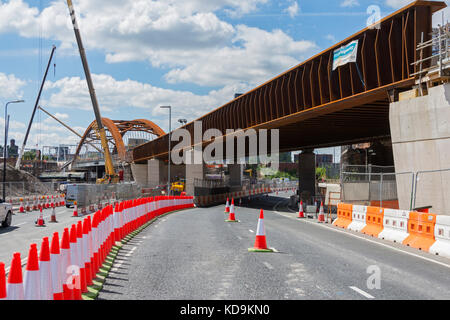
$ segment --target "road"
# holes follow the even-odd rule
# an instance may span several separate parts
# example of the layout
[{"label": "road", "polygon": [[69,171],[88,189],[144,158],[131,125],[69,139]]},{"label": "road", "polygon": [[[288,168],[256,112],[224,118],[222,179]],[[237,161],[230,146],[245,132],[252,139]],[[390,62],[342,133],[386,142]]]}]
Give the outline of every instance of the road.
[{"label": "road", "polygon": [[0,261],[4,262],[8,273],[13,252],[21,252],[22,263],[25,263],[27,258],[30,244],[34,243],[38,244],[38,248],[40,248],[43,237],[49,237],[50,242],[54,232],[59,232],[61,238],[64,228],[69,227],[85,217],[72,217],[73,213],[73,208],[68,208],[64,207],[55,208],[57,223],[50,223],[50,217],[52,213],[52,209],[47,209],[43,211],[44,220],[47,226],[43,227],[36,227],[35,222],[39,216],[39,211],[34,211],[27,213],[20,213],[16,210],[12,222],[11,228],[0,228],[0,241],[1,245],[0,254]]},{"label": "road", "polygon": [[[183,299],[192,300],[298,300],[319,299],[334,300],[347,299],[356,300],[379,299],[450,299],[450,260],[382,240],[320,224],[312,220],[296,220],[296,213],[287,207],[288,194],[281,194],[252,201],[248,207],[236,207],[236,216],[240,223],[225,223],[227,216],[223,211],[225,206],[209,208],[197,208],[171,214],[159,219],[122,248],[98,299],[113,300],[123,299],[142,300],[146,299],[175,300]],[[253,247],[260,206],[265,208],[265,223],[268,246],[274,248],[278,252],[270,253],[249,253],[248,248]]]}]

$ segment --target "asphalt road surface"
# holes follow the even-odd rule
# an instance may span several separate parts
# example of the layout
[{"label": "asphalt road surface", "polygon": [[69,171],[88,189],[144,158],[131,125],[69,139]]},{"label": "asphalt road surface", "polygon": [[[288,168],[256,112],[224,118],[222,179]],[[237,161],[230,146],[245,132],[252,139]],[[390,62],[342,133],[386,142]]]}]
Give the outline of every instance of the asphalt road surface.
[{"label": "asphalt road surface", "polygon": [[[240,223],[225,223],[224,206],[191,209],[168,215],[156,221],[127,244],[120,251],[99,298],[111,300],[123,299],[142,300],[146,299],[177,300],[181,299],[194,300],[266,300],[353,299],[450,299],[450,259],[439,257],[397,244],[317,223],[313,219],[301,220],[296,218],[297,213],[287,207],[288,193],[254,200],[244,207],[236,207],[236,217]],[[247,250],[254,244],[260,206],[265,208],[265,224],[268,246],[276,249],[275,253],[251,253]]]}]

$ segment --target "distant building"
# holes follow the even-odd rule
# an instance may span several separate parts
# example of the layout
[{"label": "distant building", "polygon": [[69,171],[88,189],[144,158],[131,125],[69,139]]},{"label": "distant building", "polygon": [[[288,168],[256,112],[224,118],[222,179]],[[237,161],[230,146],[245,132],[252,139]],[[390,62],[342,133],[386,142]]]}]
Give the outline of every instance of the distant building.
[{"label": "distant building", "polygon": [[13,139],[10,140],[10,145],[7,149],[9,159],[10,158],[17,158],[18,156],[18,147],[15,143],[15,140]]}]

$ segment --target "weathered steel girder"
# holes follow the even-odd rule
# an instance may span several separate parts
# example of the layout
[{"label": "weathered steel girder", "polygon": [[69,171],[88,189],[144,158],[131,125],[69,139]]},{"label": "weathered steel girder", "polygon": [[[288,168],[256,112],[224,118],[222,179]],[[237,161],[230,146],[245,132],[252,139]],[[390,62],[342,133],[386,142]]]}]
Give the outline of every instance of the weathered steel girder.
[{"label": "weathered steel girder", "polygon": [[[377,27],[368,27],[254,89],[196,120],[201,121],[203,133],[210,128],[218,129],[225,133],[226,129],[280,129],[280,147],[282,151],[297,150],[302,148],[331,146],[351,142],[369,140],[374,137],[389,136],[389,108],[388,90],[411,88],[414,83],[413,73],[417,71],[413,63],[419,59],[419,54],[416,50],[416,46],[421,40],[422,33],[425,41],[429,39],[432,28],[432,13],[446,7],[445,2],[416,1],[381,20]],[[168,134],[133,149],[134,162],[144,161],[156,157],[167,158]],[[357,63],[360,69],[362,82],[356,67],[353,63],[332,70],[334,50],[354,40],[359,40]],[[184,125],[194,138],[194,122]]]}]

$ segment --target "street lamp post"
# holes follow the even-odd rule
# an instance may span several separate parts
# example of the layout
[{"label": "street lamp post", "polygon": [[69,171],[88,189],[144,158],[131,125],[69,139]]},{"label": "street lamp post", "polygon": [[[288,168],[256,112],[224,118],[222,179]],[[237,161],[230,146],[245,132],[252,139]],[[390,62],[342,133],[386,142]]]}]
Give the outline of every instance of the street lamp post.
[{"label": "street lamp post", "polygon": [[169,109],[169,141],[168,146],[169,144],[168,155],[168,192],[167,190],[169,197],[171,193],[170,187],[171,175],[171,170],[170,172],[171,166],[171,106],[162,106],[159,108],[165,109]]},{"label": "street lamp post", "polygon": [[9,104],[17,103],[21,103],[26,102],[23,100],[14,100],[16,101],[11,101],[6,103],[5,108],[5,131],[3,157],[4,157],[3,166],[3,201],[6,202],[6,164],[7,144],[7,120],[8,122],[7,109]]}]

